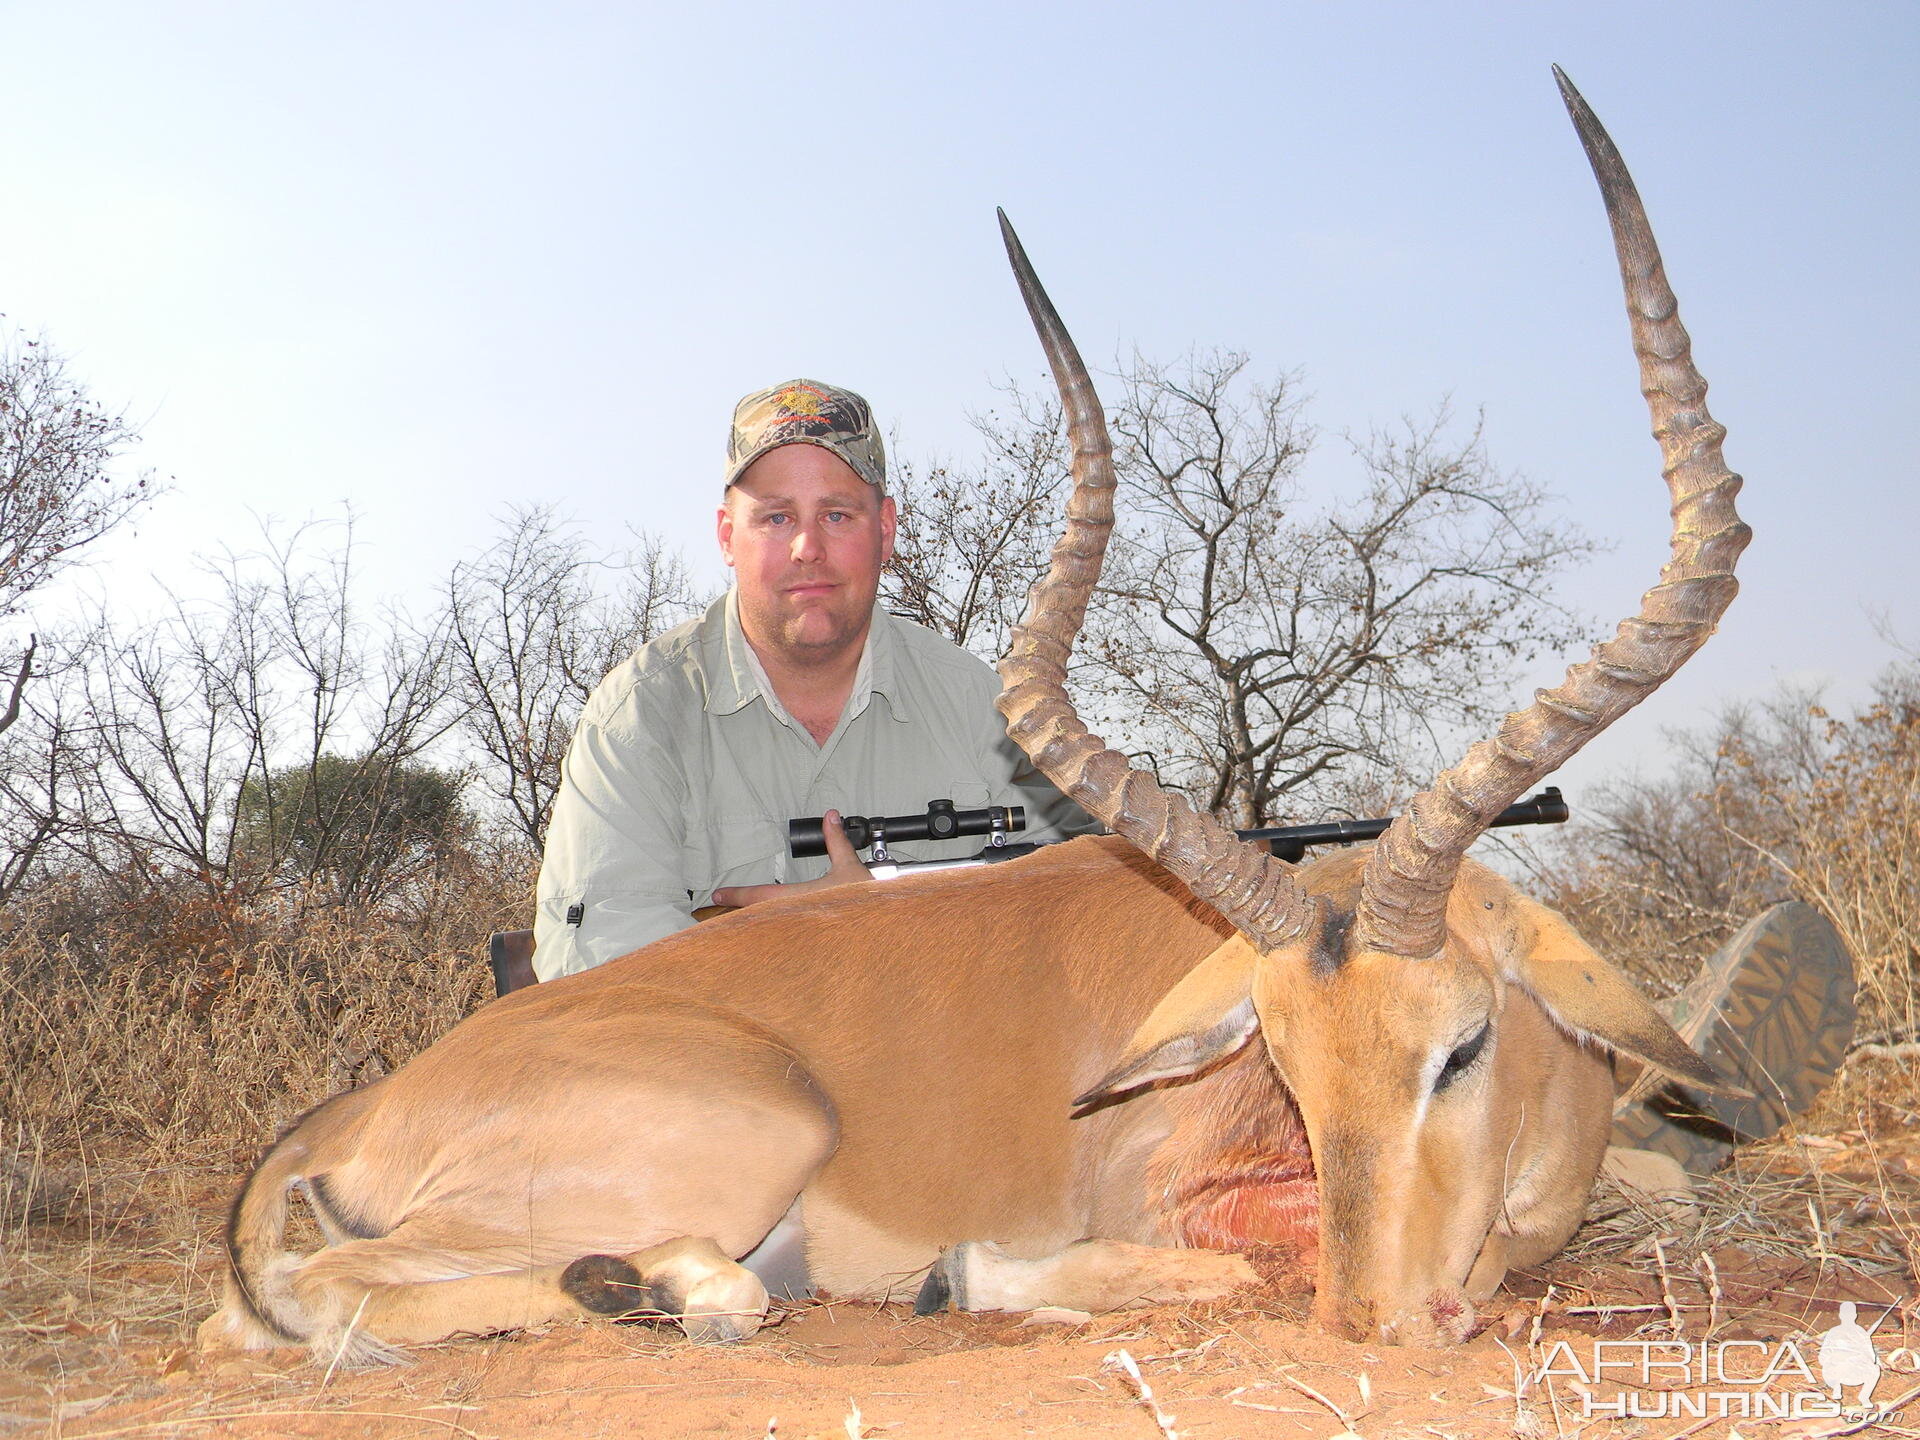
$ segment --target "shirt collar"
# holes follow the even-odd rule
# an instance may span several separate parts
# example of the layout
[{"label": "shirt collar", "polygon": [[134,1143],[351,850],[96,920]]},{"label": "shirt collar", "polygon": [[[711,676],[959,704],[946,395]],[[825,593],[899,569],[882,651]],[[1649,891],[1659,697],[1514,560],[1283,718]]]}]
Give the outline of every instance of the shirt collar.
[{"label": "shirt collar", "polygon": [[[731,587],[724,597],[722,642],[726,661],[710,679],[706,708],[712,713],[731,714],[758,698],[778,722],[796,731],[802,728],[780,701],[760,661],[747,640],[739,620],[737,590]],[[866,641],[851,689],[846,719],[861,716],[877,693],[887,698],[889,712],[897,719],[904,719],[894,693],[896,670],[892,618],[876,601]]]},{"label": "shirt collar", "polygon": [[709,663],[705,666],[707,686],[705,707],[710,714],[732,714],[744,708],[761,694],[760,683],[756,675],[759,668],[739,622],[736,591],[730,588],[709,613],[707,644]]}]

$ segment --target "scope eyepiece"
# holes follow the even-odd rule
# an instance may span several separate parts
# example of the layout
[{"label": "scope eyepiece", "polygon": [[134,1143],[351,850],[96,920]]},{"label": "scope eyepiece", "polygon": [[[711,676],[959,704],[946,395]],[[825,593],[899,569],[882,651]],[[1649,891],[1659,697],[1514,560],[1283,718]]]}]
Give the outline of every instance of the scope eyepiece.
[{"label": "scope eyepiece", "polygon": [[[842,816],[843,827],[854,850],[866,849],[878,835],[889,841],[940,840],[1023,831],[1025,827],[1024,806],[994,807],[959,812],[950,799],[929,800],[925,813],[905,816]],[[808,858],[826,854],[824,816],[793,818],[788,823],[788,849],[792,858]]]}]

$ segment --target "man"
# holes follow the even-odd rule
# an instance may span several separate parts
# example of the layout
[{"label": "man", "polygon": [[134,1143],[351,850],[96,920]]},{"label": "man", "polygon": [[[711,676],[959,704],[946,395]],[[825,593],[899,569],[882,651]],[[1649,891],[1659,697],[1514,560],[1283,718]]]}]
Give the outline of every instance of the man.
[{"label": "man", "polygon": [[[1001,686],[990,668],[952,643],[880,609],[875,598],[895,534],[895,501],[885,493],[884,449],[864,398],[808,379],[747,395],[735,409],[717,530],[735,585],[703,615],[649,643],[605,678],[586,706],[568,754],[548,833],[538,889],[534,967],[542,981],[598,965],[692,924],[692,911],[709,903],[748,905],[777,894],[867,878],[837,824],[837,814],[917,814],[933,799],[951,799],[960,810],[1011,804],[1027,808],[1026,840],[1051,840],[1094,828],[1091,820],[1040,776],[1009,739],[993,702]],[[829,860],[791,860],[786,853],[786,821],[829,811]],[[943,860],[979,850],[976,839],[897,844],[902,858]]]}]

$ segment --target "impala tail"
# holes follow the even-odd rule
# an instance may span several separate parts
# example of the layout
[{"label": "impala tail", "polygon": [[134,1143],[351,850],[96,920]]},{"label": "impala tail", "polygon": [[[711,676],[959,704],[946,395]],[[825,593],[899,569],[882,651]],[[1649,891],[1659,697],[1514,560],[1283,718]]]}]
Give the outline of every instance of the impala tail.
[{"label": "impala tail", "polygon": [[284,1247],[292,1191],[301,1189],[330,1245],[355,1237],[334,1216],[325,1194],[311,1176],[311,1163],[317,1146],[362,1112],[377,1085],[334,1097],[298,1119],[264,1155],[231,1205],[223,1238],[227,1262],[223,1306],[201,1326],[202,1343],[218,1342],[241,1349],[263,1349],[300,1343],[360,1365],[392,1358],[387,1347],[353,1331],[350,1318],[317,1315],[304,1303],[291,1282],[302,1258]]}]

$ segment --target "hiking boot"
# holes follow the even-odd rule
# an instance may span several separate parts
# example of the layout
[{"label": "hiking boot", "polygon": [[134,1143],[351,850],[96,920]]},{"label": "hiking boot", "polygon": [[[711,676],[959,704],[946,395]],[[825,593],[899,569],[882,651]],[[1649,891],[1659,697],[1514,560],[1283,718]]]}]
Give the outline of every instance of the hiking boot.
[{"label": "hiking boot", "polygon": [[1704,1175],[1716,1167],[1739,1141],[1769,1138],[1815,1099],[1842,1065],[1855,1021],[1853,962],[1836,930],[1817,910],[1799,901],[1775,905],[1744,925],[1679,993],[1656,1007],[1721,1076],[1753,1092],[1750,1097],[1698,1094],[1645,1070],[1616,1100],[1612,1145],[1669,1154],[1691,1174]]}]

